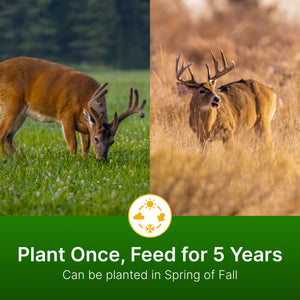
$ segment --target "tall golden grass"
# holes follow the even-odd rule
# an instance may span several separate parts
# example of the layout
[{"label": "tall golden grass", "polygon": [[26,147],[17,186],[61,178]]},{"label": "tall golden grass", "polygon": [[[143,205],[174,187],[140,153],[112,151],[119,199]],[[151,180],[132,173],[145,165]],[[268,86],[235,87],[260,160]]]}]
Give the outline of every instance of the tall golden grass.
[{"label": "tall golden grass", "polygon": [[[211,5],[210,16],[194,18],[181,0],[172,1],[172,5],[162,0],[151,0],[151,192],[162,196],[169,202],[175,215],[300,215],[300,33],[300,29],[298,25],[283,19],[275,7],[228,5],[221,8]],[[270,151],[258,142],[252,132],[243,133],[235,138],[235,146],[232,150],[225,149],[222,143],[217,141],[210,144],[203,150],[188,125],[189,113],[189,97],[179,97],[176,90],[175,69],[175,58],[180,51],[186,60],[193,63],[192,68],[198,81],[205,81],[207,75],[204,66],[205,61],[211,65],[210,48],[217,52],[221,47],[227,57],[236,61],[236,68],[217,82],[218,86],[242,78],[250,78],[255,79],[274,89],[278,97],[277,109],[271,124],[274,149]]]}]

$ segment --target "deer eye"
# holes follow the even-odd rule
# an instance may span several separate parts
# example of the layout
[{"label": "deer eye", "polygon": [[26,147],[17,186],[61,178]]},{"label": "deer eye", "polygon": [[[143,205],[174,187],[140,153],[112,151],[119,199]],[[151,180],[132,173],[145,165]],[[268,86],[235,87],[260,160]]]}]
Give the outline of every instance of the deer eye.
[{"label": "deer eye", "polygon": [[205,92],[205,90],[200,90],[199,92],[200,94],[204,94]]},{"label": "deer eye", "polygon": [[95,143],[99,143],[99,138],[97,137],[94,138]]}]

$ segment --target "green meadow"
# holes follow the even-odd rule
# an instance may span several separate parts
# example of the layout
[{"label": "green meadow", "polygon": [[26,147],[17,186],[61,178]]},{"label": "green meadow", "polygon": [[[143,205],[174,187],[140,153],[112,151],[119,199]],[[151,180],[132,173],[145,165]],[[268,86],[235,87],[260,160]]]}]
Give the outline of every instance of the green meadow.
[{"label": "green meadow", "polygon": [[81,156],[81,147],[79,135],[77,133],[78,148],[77,155],[73,158],[69,152],[59,124],[44,124],[28,119],[15,136],[16,152],[13,156],[0,158],[0,215],[126,215],[129,207],[133,200],[141,195],[149,193],[150,187],[150,162],[149,158],[150,144],[150,136],[149,71],[119,71],[81,66],[78,69],[96,79],[101,83],[108,81],[107,109],[110,122],[113,118],[114,112],[120,113],[126,109],[130,87],[137,88],[140,96],[140,102],[145,98],[147,102],[144,109],[146,116],[142,119],[136,114],[129,117],[121,124],[115,137],[115,142],[110,149],[107,162],[98,162],[91,148],[87,160]]}]

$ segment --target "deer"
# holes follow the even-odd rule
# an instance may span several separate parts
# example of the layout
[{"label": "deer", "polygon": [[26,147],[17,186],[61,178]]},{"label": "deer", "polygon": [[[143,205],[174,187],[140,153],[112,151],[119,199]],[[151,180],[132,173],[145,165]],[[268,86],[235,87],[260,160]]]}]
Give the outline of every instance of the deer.
[{"label": "deer", "polygon": [[145,115],[143,108],[146,103],[145,98],[139,106],[139,97],[138,90],[130,88],[127,109],[119,115],[115,113],[112,122],[108,121],[105,95],[109,92],[106,88],[108,82],[101,84],[88,75],[60,64],[37,58],[23,57],[17,57],[0,62],[0,105],[2,109],[0,127],[0,156],[13,153],[15,149],[13,138],[27,117],[40,122],[55,122],[61,124],[64,137],[67,143],[71,155],[75,155],[77,150],[77,143],[75,131],[79,131],[82,147],[82,155],[86,158],[91,143],[97,161],[106,160],[110,147],[114,142],[114,137],[121,122],[134,113],[138,113],[142,119]]},{"label": "deer", "polygon": [[[274,115],[276,107],[276,95],[272,89],[253,79],[243,79],[223,85],[216,89],[216,80],[233,70],[235,66],[234,60],[228,67],[226,58],[222,50],[220,50],[223,64],[223,69],[219,71],[219,64],[213,52],[211,51],[216,75],[212,76],[208,65],[205,64],[208,75],[207,81],[203,82],[196,81],[194,75],[191,70],[191,63],[185,66],[183,61],[181,67],[179,68],[180,53],[176,59],[176,73],[177,85],[179,92],[188,93],[192,95],[190,101],[190,107],[189,126],[196,135],[201,145],[205,146],[211,141],[222,140],[224,145],[233,145],[234,137],[236,133],[242,130],[247,130],[254,129],[256,135],[268,145],[272,147],[272,143],[270,126],[270,122]],[[190,76],[189,80],[183,80],[182,75],[187,69]]]}]

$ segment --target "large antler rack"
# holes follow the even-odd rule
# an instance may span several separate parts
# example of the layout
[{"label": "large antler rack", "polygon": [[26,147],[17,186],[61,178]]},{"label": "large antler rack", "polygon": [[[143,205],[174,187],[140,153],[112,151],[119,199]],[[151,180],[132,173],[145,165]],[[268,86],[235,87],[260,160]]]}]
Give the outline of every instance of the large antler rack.
[{"label": "large antler rack", "polygon": [[[114,119],[111,124],[111,130],[112,132],[116,132],[120,123],[126,118],[132,114],[137,113],[139,114],[142,119],[145,115],[144,111],[143,109],[146,103],[146,99],[145,98],[139,106],[139,97],[137,88],[133,90],[132,88],[130,89],[128,105],[125,111],[118,116],[116,112],[114,115]],[[134,93],[135,98],[133,104],[133,91]]]},{"label": "large antler rack", "polygon": [[[192,72],[190,68],[191,64],[189,64],[186,66],[184,66],[184,61],[183,59],[182,65],[180,69],[180,71],[178,65],[180,58],[181,54],[179,54],[176,59],[176,79],[181,83],[185,85],[197,87],[199,87],[200,83],[196,81]],[[186,69],[188,69],[189,73],[190,73],[191,79],[189,80],[185,80],[181,78],[182,73],[183,74]]]},{"label": "large antler rack", "polygon": [[218,62],[212,51],[211,52],[212,57],[213,59],[215,70],[215,75],[212,77],[211,78],[210,70],[207,64],[205,64],[207,69],[208,75],[208,81],[214,83],[216,82],[216,80],[232,70],[235,66],[235,64],[233,60],[231,60],[232,65],[228,67],[227,63],[226,58],[222,50],[220,50],[220,51],[222,58],[224,68],[221,72],[218,67]]}]

